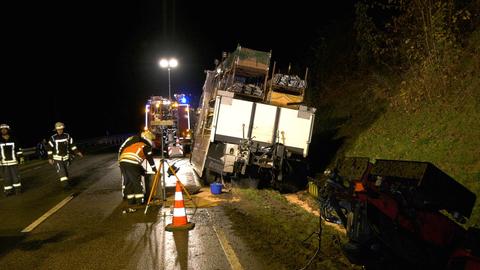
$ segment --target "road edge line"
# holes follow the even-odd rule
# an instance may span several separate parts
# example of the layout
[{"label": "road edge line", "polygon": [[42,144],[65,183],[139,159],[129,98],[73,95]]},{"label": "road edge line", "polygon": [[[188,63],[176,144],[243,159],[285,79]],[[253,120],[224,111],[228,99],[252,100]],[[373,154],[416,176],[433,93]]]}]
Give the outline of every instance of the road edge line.
[{"label": "road edge line", "polygon": [[21,231],[23,233],[27,233],[33,231],[36,227],[42,223],[49,217],[59,210],[64,206],[71,200],[75,197],[71,194],[45,213],[40,217],[28,226]]},{"label": "road edge line", "polygon": [[209,213],[207,209],[206,211],[212,222],[212,227],[223,250],[230,265],[232,270],[243,270],[243,268],[235,252],[226,237],[225,232],[221,229],[217,228],[213,223],[210,213]]}]

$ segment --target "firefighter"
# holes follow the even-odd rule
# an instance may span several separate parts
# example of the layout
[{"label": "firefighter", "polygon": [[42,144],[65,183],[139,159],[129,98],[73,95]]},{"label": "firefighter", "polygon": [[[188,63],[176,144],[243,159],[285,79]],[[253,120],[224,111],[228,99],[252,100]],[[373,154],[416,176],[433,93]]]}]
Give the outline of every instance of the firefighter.
[{"label": "firefighter", "polygon": [[83,154],[79,151],[74,143],[72,138],[69,134],[64,132],[65,125],[58,121],[55,125],[56,134],[52,135],[47,145],[47,152],[50,165],[55,165],[57,173],[64,188],[69,187],[69,179],[68,168],[70,164],[70,155],[73,153],[83,158]]},{"label": "firefighter", "polygon": [[21,193],[21,186],[20,177],[18,171],[18,164],[24,162],[23,153],[17,142],[10,134],[10,129],[9,125],[5,124],[1,124],[0,127],[1,132],[0,145],[0,165],[5,183],[4,186],[4,191],[7,196],[12,195],[14,191],[17,195]]},{"label": "firefighter", "polygon": [[144,201],[144,195],[141,183],[141,176],[145,174],[145,170],[142,164],[145,159],[148,161],[153,171],[156,172],[155,164],[152,155],[152,142],[155,138],[155,135],[149,131],[143,131],[140,137],[137,135],[129,137],[122,145],[119,150],[119,163],[124,183],[124,194],[125,194],[129,204],[142,204]]}]

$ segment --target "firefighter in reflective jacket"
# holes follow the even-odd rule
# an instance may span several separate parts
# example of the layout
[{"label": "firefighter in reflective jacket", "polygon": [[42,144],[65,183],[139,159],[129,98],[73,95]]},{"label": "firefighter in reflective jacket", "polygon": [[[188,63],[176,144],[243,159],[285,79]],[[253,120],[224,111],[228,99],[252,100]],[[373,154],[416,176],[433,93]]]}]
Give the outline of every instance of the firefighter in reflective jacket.
[{"label": "firefighter in reflective jacket", "polygon": [[148,161],[154,172],[156,172],[155,164],[152,155],[152,142],[155,138],[155,135],[149,131],[145,131],[139,136],[133,136],[128,138],[122,145],[119,150],[119,163],[124,183],[124,194],[125,194],[129,204],[142,204],[144,201],[144,195],[141,183],[141,176],[145,174],[145,170],[142,164],[145,159]]},{"label": "firefighter in reflective jacket", "polygon": [[83,157],[82,153],[78,150],[72,139],[68,133],[64,133],[64,129],[65,127],[63,123],[57,122],[55,125],[55,129],[56,133],[50,139],[47,145],[47,151],[49,162],[50,164],[55,166],[56,170],[61,182],[65,188],[69,186],[69,181],[68,168],[70,164],[70,154],[73,153]]},{"label": "firefighter in reflective jacket", "polygon": [[4,191],[7,196],[12,194],[14,190],[17,195],[21,193],[21,186],[20,177],[18,171],[18,162],[23,163],[23,153],[19,146],[17,142],[10,134],[10,127],[6,124],[1,124],[0,127],[1,132],[0,145],[0,165],[2,172],[4,180]]}]

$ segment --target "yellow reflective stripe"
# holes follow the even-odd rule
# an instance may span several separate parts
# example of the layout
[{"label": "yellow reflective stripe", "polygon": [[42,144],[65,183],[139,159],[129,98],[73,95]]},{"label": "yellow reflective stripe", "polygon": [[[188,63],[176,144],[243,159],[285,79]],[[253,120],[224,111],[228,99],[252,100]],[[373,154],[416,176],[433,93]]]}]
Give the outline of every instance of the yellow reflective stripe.
[{"label": "yellow reflective stripe", "polygon": [[59,161],[65,161],[69,159],[69,156],[63,156],[53,155],[53,159]]},{"label": "yellow reflective stripe", "polygon": [[10,161],[1,161],[0,164],[3,165],[14,165],[18,164],[18,161],[14,160]]},{"label": "yellow reflective stripe", "polygon": [[60,181],[64,181],[68,180],[68,177],[62,177],[61,176]]},{"label": "yellow reflective stripe", "polygon": [[140,156],[132,153],[126,153],[125,156],[132,157],[137,159],[141,161],[143,160]]},{"label": "yellow reflective stripe", "polygon": [[137,165],[141,164],[139,162],[126,159],[121,159],[120,162],[124,162],[133,164]]},{"label": "yellow reflective stripe", "polygon": [[132,159],[136,160],[141,163],[142,161],[143,163],[143,159],[139,156],[135,154],[131,153],[125,153],[120,155],[120,159],[126,158],[128,159]]},{"label": "yellow reflective stripe", "polygon": [[125,160],[129,160],[138,164],[141,164],[142,162],[136,159],[125,157],[123,157],[119,160],[121,161]]},{"label": "yellow reflective stripe", "polygon": [[73,150],[77,149],[77,147],[75,146],[70,149]]}]

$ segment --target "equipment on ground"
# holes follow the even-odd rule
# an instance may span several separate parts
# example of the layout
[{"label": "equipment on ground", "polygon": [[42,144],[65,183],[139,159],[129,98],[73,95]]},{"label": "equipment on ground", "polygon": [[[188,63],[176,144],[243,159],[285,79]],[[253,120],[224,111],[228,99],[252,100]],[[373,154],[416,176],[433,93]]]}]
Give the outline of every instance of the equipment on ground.
[{"label": "equipment on ground", "polygon": [[[176,230],[188,229],[189,230],[194,228],[195,224],[193,223],[187,222],[187,218],[185,212],[182,190],[184,191],[187,196],[192,202],[195,208],[194,215],[198,207],[188,191],[185,187],[181,182],[177,175],[179,168],[169,164],[163,157],[160,162],[160,166],[155,175],[145,209],[144,214],[147,214],[148,209],[152,204],[153,200],[157,193],[158,182],[159,182],[162,173],[164,177],[165,169],[166,167],[168,172],[175,176],[176,180],[176,187],[174,207],[177,208],[183,208],[183,215],[177,215],[178,219],[175,219],[175,213],[182,210],[174,211],[173,224],[169,224],[166,229],[171,231]],[[164,199],[165,201],[165,186],[163,183]],[[181,200],[181,205],[176,202]]]},{"label": "equipment on ground", "polygon": [[[147,213],[148,209],[152,203],[154,198],[157,194],[158,184],[158,182],[160,178],[160,174],[162,174],[163,170],[163,160],[162,160],[158,170],[157,171],[154,176],[153,182],[152,182],[149,195],[146,203],[146,207],[144,213],[145,214]],[[162,190],[164,187],[164,185],[162,185]]]},{"label": "equipment on ground", "polygon": [[327,177],[319,193],[320,212],[323,219],[343,225],[347,232],[348,242],[341,247],[351,263],[364,266],[369,269],[480,269],[480,231],[477,227],[466,229],[459,224],[465,223],[470,216],[476,200],[476,195],[432,164],[427,162],[391,160],[377,160],[374,164],[367,158],[355,158],[341,159],[333,170],[326,170]]}]

